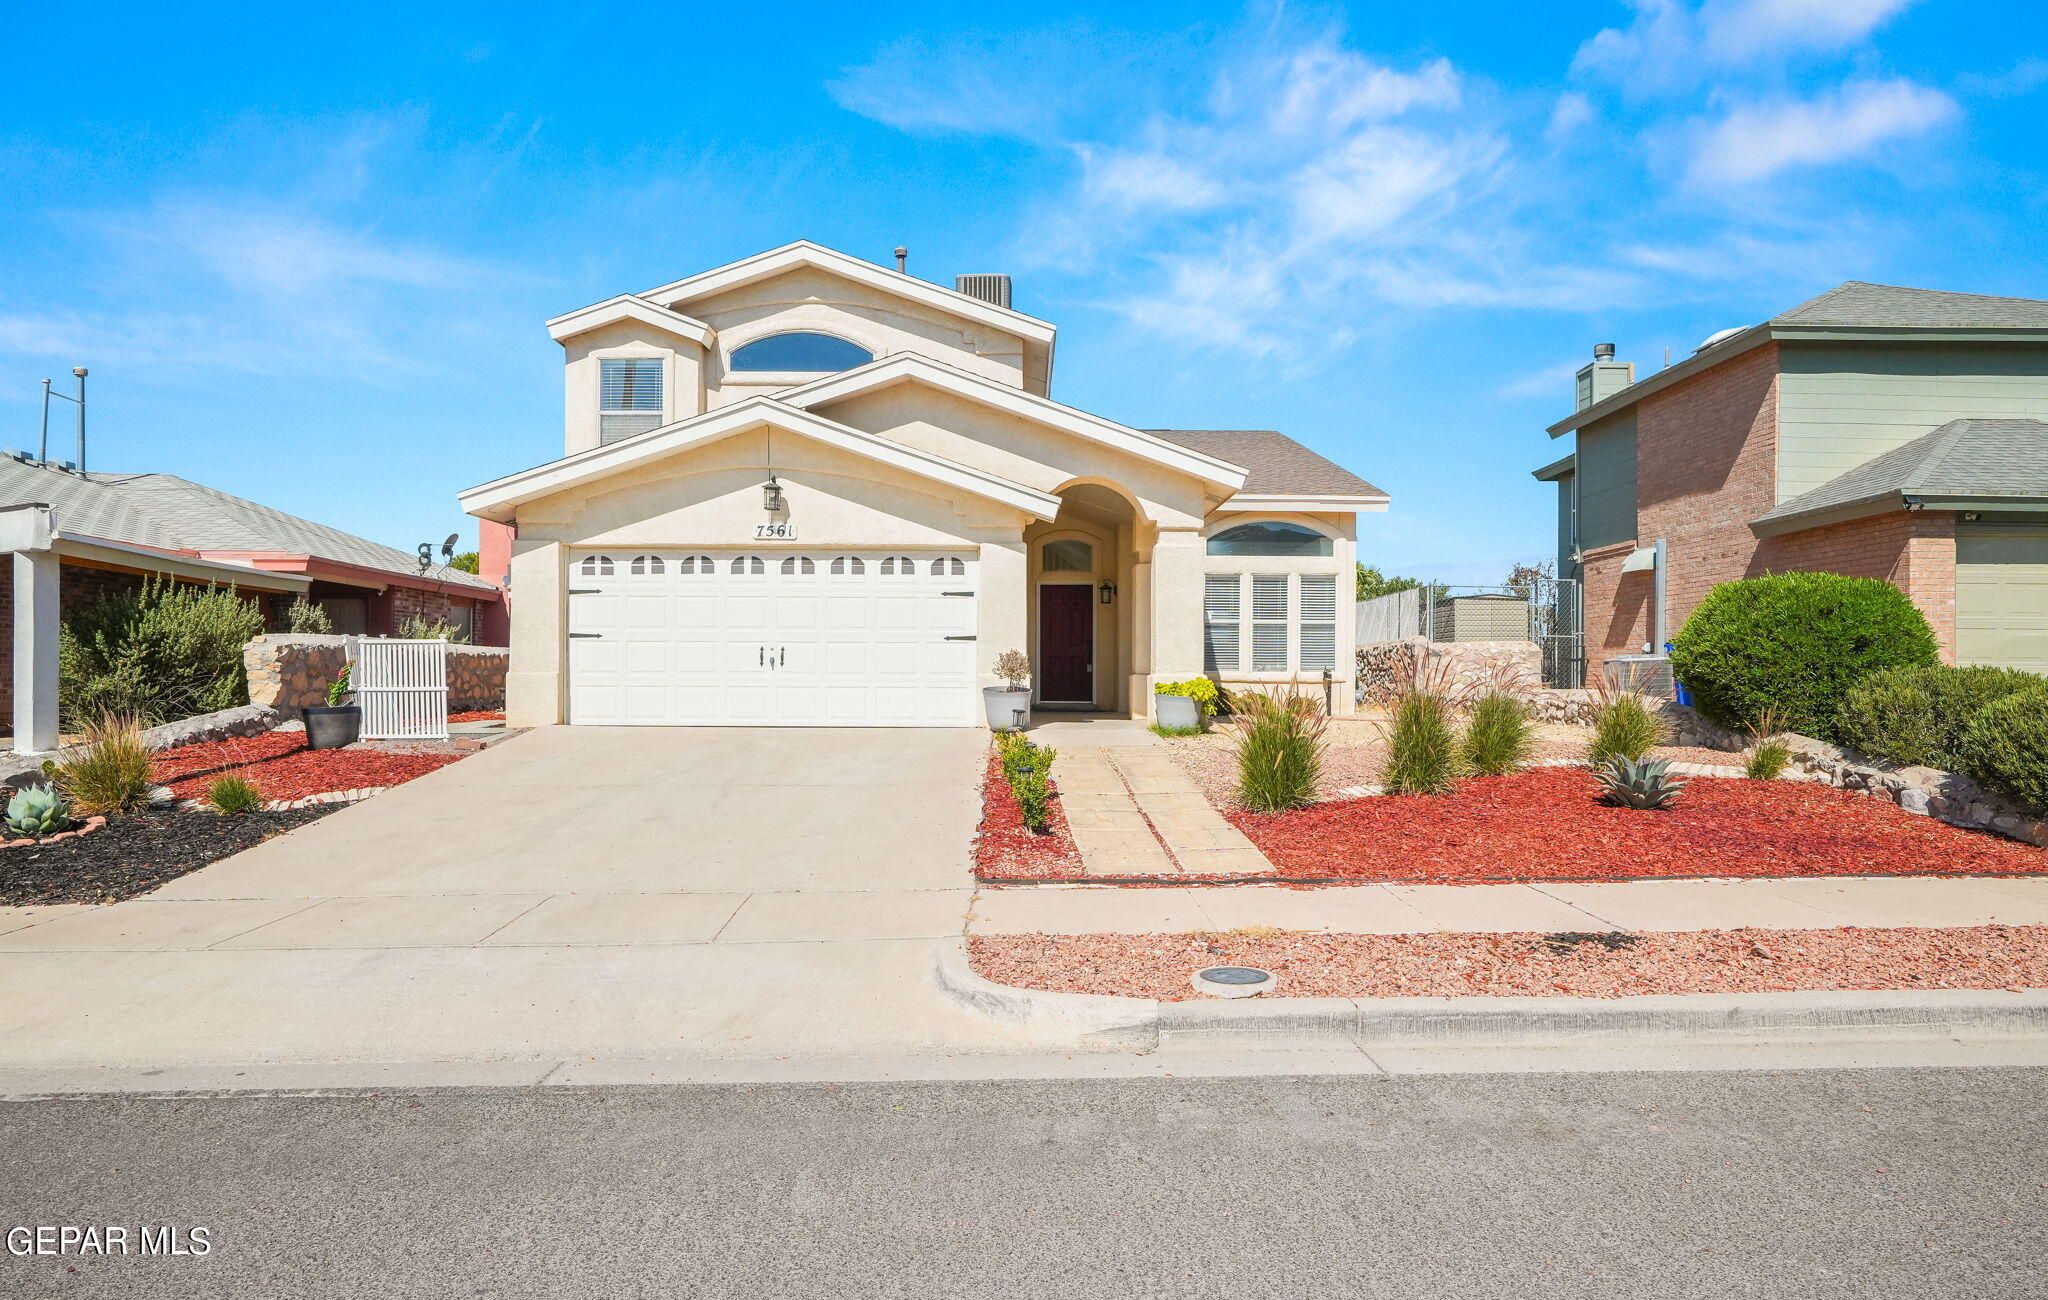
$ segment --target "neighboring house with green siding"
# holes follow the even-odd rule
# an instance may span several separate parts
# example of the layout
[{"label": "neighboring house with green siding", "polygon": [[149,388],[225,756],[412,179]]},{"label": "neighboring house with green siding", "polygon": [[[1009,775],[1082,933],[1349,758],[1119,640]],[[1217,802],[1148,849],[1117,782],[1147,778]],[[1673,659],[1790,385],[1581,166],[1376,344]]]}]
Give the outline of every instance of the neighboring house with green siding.
[{"label": "neighboring house with green siding", "polygon": [[1676,633],[1701,598],[1719,582],[1768,572],[1823,570],[1883,578],[1907,592],[1928,616],[1949,659],[2048,671],[2048,302],[1849,282],[1758,325],[1716,334],[1687,359],[1639,380],[1606,343],[1577,377],[1575,413],[1549,428],[1551,438],[1571,438],[1571,452],[1533,473],[1558,488],[1559,574],[1581,578],[1589,669],[1617,654],[1648,651]]}]

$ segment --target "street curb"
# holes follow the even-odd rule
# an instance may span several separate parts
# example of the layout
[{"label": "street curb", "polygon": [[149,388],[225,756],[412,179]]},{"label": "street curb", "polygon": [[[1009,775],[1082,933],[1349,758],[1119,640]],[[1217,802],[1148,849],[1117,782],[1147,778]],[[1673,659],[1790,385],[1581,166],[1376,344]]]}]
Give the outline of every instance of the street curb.
[{"label": "street curb", "polygon": [[933,967],[940,990],[955,1003],[992,1019],[1072,1034],[1087,1042],[1147,1049],[1169,1042],[1274,1046],[1292,1042],[1375,1044],[1525,1044],[1660,1040],[1761,1041],[1818,1038],[2048,1036],[2048,990],[1895,990],[1657,995],[1610,999],[1559,997],[1396,998],[1392,999],[1284,998],[1173,1002],[1032,990],[994,983],[972,971],[963,938],[939,944]]}]

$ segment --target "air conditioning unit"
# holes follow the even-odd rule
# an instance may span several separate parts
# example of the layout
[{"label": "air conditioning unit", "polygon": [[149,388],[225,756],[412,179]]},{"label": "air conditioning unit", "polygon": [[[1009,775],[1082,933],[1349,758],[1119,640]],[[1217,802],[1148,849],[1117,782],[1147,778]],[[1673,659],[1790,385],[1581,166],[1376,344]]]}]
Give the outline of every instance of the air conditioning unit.
[{"label": "air conditioning unit", "polygon": [[956,276],[956,291],[1006,309],[1011,308],[1012,294],[1011,277],[1006,274],[967,274]]}]

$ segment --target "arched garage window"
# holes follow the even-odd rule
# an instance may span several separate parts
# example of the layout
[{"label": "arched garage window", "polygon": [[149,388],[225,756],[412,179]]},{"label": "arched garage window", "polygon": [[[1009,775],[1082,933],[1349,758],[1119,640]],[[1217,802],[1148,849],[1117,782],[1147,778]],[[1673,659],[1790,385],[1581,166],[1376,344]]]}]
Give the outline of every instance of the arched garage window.
[{"label": "arched garage window", "polygon": [[1332,542],[1328,536],[1301,525],[1274,521],[1241,524],[1224,530],[1208,538],[1207,554],[1211,556],[1240,557],[1327,557],[1333,555]]},{"label": "arched garage window", "polygon": [[831,372],[849,369],[873,361],[872,353],[847,340],[817,332],[792,332],[767,336],[736,349],[731,355],[729,368],[734,371],[766,371]]}]

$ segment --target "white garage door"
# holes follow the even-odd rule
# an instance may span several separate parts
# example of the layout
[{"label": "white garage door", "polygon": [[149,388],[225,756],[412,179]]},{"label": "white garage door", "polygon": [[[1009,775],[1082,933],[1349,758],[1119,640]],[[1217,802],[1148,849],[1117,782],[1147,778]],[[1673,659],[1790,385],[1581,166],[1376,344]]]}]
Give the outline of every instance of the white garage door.
[{"label": "white garage door", "polygon": [[2048,673],[2048,528],[1984,526],[1957,528],[1956,611],[1957,661],[1966,665],[1984,664]]},{"label": "white garage door", "polygon": [[589,725],[970,726],[978,720],[975,646],[977,565],[971,553],[769,550],[737,552],[628,549],[572,553],[569,563],[569,721]]}]

